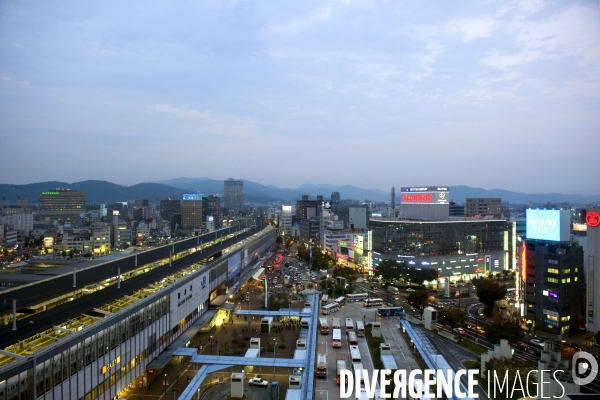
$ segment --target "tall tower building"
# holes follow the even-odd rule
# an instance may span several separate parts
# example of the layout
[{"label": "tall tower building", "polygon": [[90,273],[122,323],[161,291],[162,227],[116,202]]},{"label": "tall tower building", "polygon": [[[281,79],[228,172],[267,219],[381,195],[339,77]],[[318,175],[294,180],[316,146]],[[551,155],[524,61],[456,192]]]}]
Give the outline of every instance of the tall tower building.
[{"label": "tall tower building", "polygon": [[395,188],[396,187],[392,186],[391,191],[391,200],[390,207],[391,209],[390,214],[390,218],[395,219]]},{"label": "tall tower building", "polygon": [[237,213],[243,210],[243,181],[230,178],[224,182],[224,207],[228,209],[230,213]]},{"label": "tall tower building", "polygon": [[51,220],[60,220],[62,221],[69,220],[78,221],[80,213],[85,213],[86,197],[86,193],[77,191],[72,189],[55,189],[48,191],[44,191],[40,193],[39,202],[39,219],[44,221],[47,217]]},{"label": "tall tower building", "polygon": [[332,192],[331,197],[331,205],[339,205],[341,197],[339,192]]}]

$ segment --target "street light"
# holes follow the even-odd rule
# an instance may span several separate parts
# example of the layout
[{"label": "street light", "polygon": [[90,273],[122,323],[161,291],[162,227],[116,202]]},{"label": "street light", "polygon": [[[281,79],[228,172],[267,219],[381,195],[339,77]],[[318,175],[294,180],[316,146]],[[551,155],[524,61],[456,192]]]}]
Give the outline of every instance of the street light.
[{"label": "street light", "polygon": [[164,395],[166,395],[167,379],[167,375],[165,372],[164,377],[164,382],[163,380],[164,386]]},{"label": "street light", "polygon": [[212,341],[213,337],[211,334],[210,338],[211,348],[211,355],[212,353],[213,349],[212,345],[213,345]]},{"label": "street light", "polygon": [[274,363],[273,376],[275,376],[275,368],[276,350],[277,342],[275,337],[273,337],[272,340],[273,344],[274,358]]}]

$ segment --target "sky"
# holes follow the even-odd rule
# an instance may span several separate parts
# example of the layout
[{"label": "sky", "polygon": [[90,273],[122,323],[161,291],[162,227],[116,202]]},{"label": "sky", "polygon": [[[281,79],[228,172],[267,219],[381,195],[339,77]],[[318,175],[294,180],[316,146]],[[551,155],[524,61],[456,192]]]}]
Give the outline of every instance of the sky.
[{"label": "sky", "polygon": [[600,194],[600,10],[599,1],[305,1],[297,2],[235,1],[60,1],[0,1],[0,93],[1,183],[20,184],[53,180],[72,182],[95,179],[127,185],[180,177],[238,178],[292,189],[304,183],[327,183],[388,190],[392,186],[465,185],[490,189],[499,188],[530,193],[557,193]]}]

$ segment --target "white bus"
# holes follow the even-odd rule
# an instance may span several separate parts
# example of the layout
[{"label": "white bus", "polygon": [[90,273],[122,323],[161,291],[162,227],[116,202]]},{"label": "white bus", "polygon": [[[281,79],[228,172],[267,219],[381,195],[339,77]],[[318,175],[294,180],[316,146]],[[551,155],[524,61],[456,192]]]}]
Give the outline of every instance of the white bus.
[{"label": "white bus", "polygon": [[326,318],[319,318],[320,329],[321,333],[327,335],[329,332],[329,326]]},{"label": "white bus", "polygon": [[353,363],[361,363],[362,361],[359,349],[357,345],[352,345],[350,346],[349,347],[350,353],[350,357]]},{"label": "white bus", "polygon": [[356,375],[357,370],[358,371],[361,378],[361,385],[364,385],[364,379],[362,371],[364,369],[362,363],[360,362],[356,362],[352,364],[353,374],[355,377]]},{"label": "white bus", "polygon": [[373,307],[378,307],[382,305],[383,304],[383,300],[380,298],[371,298],[373,299],[368,299],[364,301],[363,306],[368,308]]},{"label": "white bus", "polygon": [[332,347],[335,348],[340,348],[342,347],[341,330],[342,329],[333,329],[333,336]]},{"label": "white bus", "polygon": [[337,303],[332,303],[327,305],[322,308],[322,314],[324,315],[328,315],[332,313],[337,312],[339,309]]},{"label": "white bus", "polygon": [[[340,384],[340,378],[341,372],[342,370],[346,370],[346,361],[342,359],[338,359],[336,364],[337,368],[337,375],[336,382],[339,386]],[[348,384],[348,380],[346,376],[345,382],[346,386]]]},{"label": "white bus", "polygon": [[339,308],[341,308],[345,305],[346,301],[346,298],[342,296],[340,297],[338,297],[335,301],[338,305]]},{"label": "white bus", "polygon": [[352,319],[350,318],[346,318],[345,321],[346,331],[349,331],[354,329],[354,324]]},{"label": "white bus", "polygon": [[332,321],[332,328],[335,329],[339,329],[341,328],[340,323],[340,318],[333,318]]},{"label": "white bus", "polygon": [[346,296],[348,302],[356,302],[366,300],[368,297],[368,293],[360,293],[356,294],[349,294]]},{"label": "white bus", "polygon": [[413,382],[414,388],[414,392],[418,394],[419,395],[415,397],[410,395],[410,390],[408,398],[411,400],[431,400],[431,398],[425,396],[424,385],[423,381],[420,379],[414,379]]},{"label": "white bus", "polygon": [[348,339],[349,345],[358,345],[358,341],[356,333],[352,331],[349,331],[348,334]]},{"label": "white bus", "polygon": [[362,321],[356,321],[356,332],[357,336],[362,337],[364,337],[365,336],[365,332],[364,325]]},{"label": "white bus", "polygon": [[300,327],[303,329],[308,329],[309,327],[310,322],[310,318],[301,318]]},{"label": "white bus", "polygon": [[326,294],[322,296],[321,300],[321,304],[323,305],[327,305],[327,304],[329,300],[329,296]]}]

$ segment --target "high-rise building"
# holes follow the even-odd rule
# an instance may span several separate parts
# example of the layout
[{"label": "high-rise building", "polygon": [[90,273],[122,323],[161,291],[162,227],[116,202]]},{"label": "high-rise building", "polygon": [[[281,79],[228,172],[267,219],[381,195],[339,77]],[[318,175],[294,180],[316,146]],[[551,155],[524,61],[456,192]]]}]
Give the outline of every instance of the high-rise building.
[{"label": "high-rise building", "polygon": [[228,209],[230,213],[236,214],[243,211],[243,181],[230,178],[224,182],[224,207]]},{"label": "high-rise building", "polygon": [[39,210],[38,214],[41,221],[47,218],[51,220],[59,220],[63,221],[67,220],[78,221],[80,213],[85,213],[86,199],[86,193],[77,191],[72,189],[55,189],[47,191],[40,192],[39,203]]},{"label": "high-rise building", "polygon": [[183,200],[181,203],[181,224],[183,228],[196,228],[200,227],[203,223],[202,200],[199,194],[193,194],[189,195],[183,194]]},{"label": "high-rise building", "polygon": [[160,200],[160,215],[165,221],[170,221],[172,215],[176,213],[181,213],[181,201],[172,199]]},{"label": "high-rise building", "polygon": [[319,217],[321,213],[321,208],[323,201],[323,196],[319,194],[315,200],[309,200],[309,195],[302,195],[301,200],[297,200],[296,211],[296,220],[300,221],[304,219],[309,219]]},{"label": "high-rise building", "polygon": [[213,218],[214,227],[221,227],[223,216],[222,218],[221,205],[220,198],[212,195],[202,197],[202,205],[203,221],[207,221],[208,216],[212,216]]},{"label": "high-rise building", "polygon": [[331,205],[339,205],[341,197],[339,192],[336,191],[331,193]]},{"label": "high-rise building", "polygon": [[501,198],[466,198],[465,215],[467,217],[484,216],[491,216],[495,219],[498,219],[502,217],[502,209]]}]

